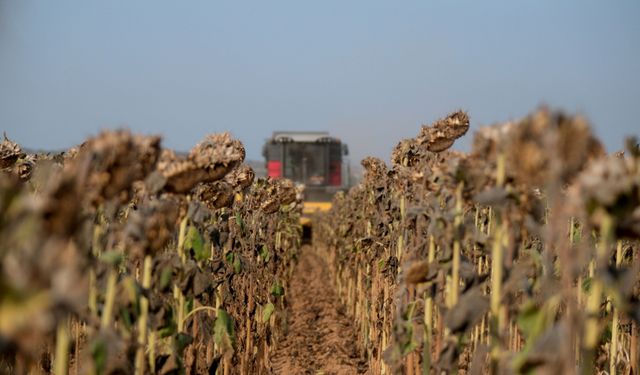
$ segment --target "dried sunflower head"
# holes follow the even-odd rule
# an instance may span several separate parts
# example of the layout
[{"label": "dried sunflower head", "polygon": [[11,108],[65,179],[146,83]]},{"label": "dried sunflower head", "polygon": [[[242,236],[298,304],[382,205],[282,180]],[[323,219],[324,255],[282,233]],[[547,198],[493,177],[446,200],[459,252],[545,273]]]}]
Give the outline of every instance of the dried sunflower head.
[{"label": "dried sunflower head", "polygon": [[0,169],[4,169],[13,166],[16,161],[24,155],[20,147],[17,143],[13,142],[7,137],[5,132],[3,141],[0,145]]},{"label": "dried sunflower head", "polygon": [[67,161],[74,160],[77,156],[79,153],[80,147],[83,147],[81,146],[76,146],[70,148],[62,153],[62,157],[63,161]]},{"label": "dried sunflower head", "polygon": [[367,157],[361,161],[361,165],[365,168],[363,181],[375,181],[385,177],[388,173],[388,169],[385,163],[381,160],[377,158],[373,157]]},{"label": "dried sunflower head", "polygon": [[14,174],[18,176],[21,180],[25,181],[30,179],[32,173],[36,163],[36,155],[26,155],[25,157],[18,160],[14,166]]},{"label": "dried sunflower head", "polygon": [[557,125],[557,130],[555,133],[555,145],[558,155],[558,159],[562,161],[560,173],[560,177],[563,182],[568,182],[590,162],[605,155],[605,150],[601,143],[596,139],[591,130],[590,126],[584,117],[580,116],[568,116],[558,111],[555,115],[555,122]]},{"label": "dried sunflower head", "polygon": [[466,112],[460,110],[450,114],[446,117],[435,122],[429,126],[423,126],[420,133],[416,139],[419,144],[426,146],[427,150],[431,152],[440,152],[445,150],[452,146],[455,140],[466,134],[469,128],[469,118]]},{"label": "dried sunflower head", "polygon": [[162,149],[159,155],[156,167],[159,170],[163,170],[167,168],[169,164],[173,163],[180,160],[184,160],[184,157],[178,157],[174,150],[168,149]]},{"label": "dried sunflower head", "polygon": [[477,130],[474,135],[471,155],[475,158],[486,160],[496,160],[498,152],[503,152],[504,146],[509,135],[515,125],[513,122],[505,122],[507,123],[488,126],[484,126]]},{"label": "dried sunflower head", "polygon": [[640,172],[634,159],[628,158],[623,159],[613,156],[608,156],[592,163],[576,178],[575,185],[570,188],[572,206],[581,214],[589,219],[593,225],[600,226],[602,219],[602,214],[605,213],[613,217],[617,234],[621,236],[640,236]]},{"label": "dried sunflower head", "polygon": [[561,185],[568,183],[591,160],[604,155],[604,150],[600,143],[594,138],[586,121],[581,116],[568,116],[560,112],[552,112],[544,107],[518,122],[511,131],[505,145],[506,163],[506,169],[519,183],[543,187],[550,181],[559,181]]},{"label": "dried sunflower head", "polygon": [[280,206],[290,204],[296,201],[297,191],[295,184],[291,181],[287,179],[277,179],[275,180],[267,180],[267,184],[264,190],[261,191],[260,198],[260,207],[263,212],[270,214],[278,211]]},{"label": "dried sunflower head", "polygon": [[158,170],[166,180],[165,189],[170,192],[181,193],[187,193],[199,183],[206,183],[216,181],[222,178],[245,159],[245,149],[238,140],[231,139],[229,133],[223,133],[208,136],[190,151],[186,158],[180,157],[171,152],[164,152],[158,165]]},{"label": "dried sunflower head", "polygon": [[143,202],[139,208],[129,214],[128,220],[125,228],[123,232],[126,248],[136,257],[142,258],[147,254],[151,254],[156,253],[164,249],[168,242],[172,239],[179,213],[179,205],[174,202],[170,199],[154,199]]},{"label": "dried sunflower head", "polygon": [[187,158],[195,163],[198,167],[205,168],[209,168],[219,164],[232,168],[245,160],[245,149],[240,141],[231,138],[230,133],[225,133],[209,135],[207,136],[191,150]]},{"label": "dried sunflower head", "polygon": [[[166,191],[180,194],[187,193],[197,185],[197,184],[208,180],[209,174],[205,169],[197,167],[192,161],[186,160],[183,158],[177,157],[176,159],[169,162],[158,163],[158,170],[163,178],[163,187]],[[219,173],[218,179],[222,177],[225,173]]]},{"label": "dried sunflower head", "polygon": [[194,190],[194,196],[200,201],[206,204],[209,209],[214,210],[231,206],[233,202],[234,196],[233,187],[227,182],[223,180],[215,181],[215,182],[199,184]]},{"label": "dried sunflower head", "polygon": [[234,189],[243,190],[250,186],[253,182],[255,177],[255,173],[251,167],[247,164],[243,164],[238,167],[234,169],[228,174],[225,176],[224,181],[230,185]]},{"label": "dried sunflower head", "polygon": [[[76,169],[68,169],[60,170],[54,166],[48,166],[51,170],[51,174],[48,181],[46,182],[40,198],[40,213],[42,217],[44,228],[49,235],[70,236],[76,231],[81,222],[82,206],[82,198],[86,192],[82,188],[84,181],[84,174],[76,173]],[[38,172],[44,175],[48,173],[45,171]]]},{"label": "dried sunflower head", "polygon": [[154,136],[149,137],[133,136],[129,131],[123,130],[116,131],[104,131],[98,136],[90,139],[82,145],[75,163],[80,166],[88,166],[88,172],[86,190],[90,202],[95,205],[114,198],[119,199],[122,204],[130,199],[132,186],[135,181],[142,180],[154,169],[160,152],[160,137]]},{"label": "dried sunflower head", "polygon": [[420,150],[417,140],[412,138],[403,140],[396,145],[392,152],[391,158],[392,164],[395,167],[404,166],[411,167],[418,163],[421,156]]}]

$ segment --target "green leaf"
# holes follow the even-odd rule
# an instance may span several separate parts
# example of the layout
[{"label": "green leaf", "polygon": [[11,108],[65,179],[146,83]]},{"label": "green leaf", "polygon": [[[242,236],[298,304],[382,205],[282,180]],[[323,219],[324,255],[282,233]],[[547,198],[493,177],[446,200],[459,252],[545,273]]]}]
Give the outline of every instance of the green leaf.
[{"label": "green leaf", "polygon": [[107,358],[107,347],[105,343],[100,337],[92,342],[90,348],[92,357],[96,371],[96,374],[101,375],[104,371]]},{"label": "green leaf", "polygon": [[163,327],[158,330],[158,335],[159,333],[160,338],[164,338],[169,337],[175,332],[176,328],[175,324],[171,324]]},{"label": "green leaf", "polygon": [[588,295],[591,289],[592,282],[592,278],[590,277],[586,277],[583,279],[582,286],[583,292]]},{"label": "green leaf", "polygon": [[525,363],[530,352],[537,342],[536,340],[548,329],[553,326],[560,304],[560,299],[559,295],[555,295],[550,298],[542,305],[538,306],[532,301],[525,302],[517,318],[517,322],[526,339],[526,343],[522,351],[516,355],[513,361],[515,369],[520,372],[524,363]]},{"label": "green leaf", "polygon": [[277,297],[285,295],[284,294],[284,288],[281,283],[277,280],[272,284],[271,290],[271,294]]},{"label": "green leaf", "polygon": [[129,309],[123,307],[120,311],[120,320],[128,331],[131,331],[133,327],[131,315]]},{"label": "green leaf", "polygon": [[236,213],[235,218],[237,225],[240,226],[242,232],[246,231],[245,230],[245,224],[240,214],[241,213]]},{"label": "green leaf", "polygon": [[237,275],[238,274],[241,272],[241,264],[240,257],[234,254],[234,259],[233,263],[234,271]]},{"label": "green leaf", "polygon": [[524,336],[527,340],[532,339],[536,336],[536,333],[540,333],[542,321],[542,311],[532,302],[530,301],[524,305],[519,314],[517,318],[517,322]]},{"label": "green leaf", "polygon": [[415,311],[416,303],[418,302],[414,301],[407,305],[404,316],[403,315],[404,320],[409,321],[412,319]]},{"label": "green leaf", "polygon": [[174,343],[176,351],[181,355],[186,347],[193,342],[193,337],[190,336],[190,335],[183,332],[180,332],[175,335],[175,339]]},{"label": "green leaf", "polygon": [[124,259],[124,257],[122,253],[118,251],[113,250],[113,251],[104,252],[100,257],[100,260],[114,267],[117,267]]},{"label": "green leaf", "polygon": [[275,309],[275,305],[274,307],[273,303],[267,303],[269,304],[265,305],[262,315],[262,322],[264,323],[268,322],[271,316]]},{"label": "green leaf", "polygon": [[164,310],[162,322],[160,323],[160,327],[157,332],[161,338],[165,338],[170,337],[177,332],[177,306],[170,308],[162,307],[163,311]]},{"label": "green leaf", "polygon": [[[134,305],[135,310],[138,311],[140,310],[139,304],[141,295],[141,285],[137,284],[135,280],[131,277],[127,276],[122,281],[122,283],[126,297],[126,301]],[[124,298],[124,295],[120,296]]]},{"label": "green leaf", "polygon": [[171,281],[173,273],[172,269],[168,267],[167,267],[162,270],[160,278],[160,290],[163,290],[168,287]]},{"label": "green leaf", "polygon": [[237,274],[241,272],[242,267],[240,259],[240,257],[236,254],[230,251],[231,252],[226,253],[225,255],[225,259],[233,268],[235,273]]},{"label": "green leaf", "polygon": [[215,343],[221,347],[225,351],[229,350],[233,350],[235,343],[235,339],[234,324],[233,319],[226,311],[222,309],[217,309],[217,316],[216,320],[214,324],[214,339]]},{"label": "green leaf", "polygon": [[410,322],[405,322],[404,324],[405,332],[401,342],[400,341],[401,356],[405,356],[410,353],[416,349],[418,344],[414,339],[413,334],[413,324]]},{"label": "green leaf", "polygon": [[266,245],[261,246],[260,257],[263,259],[265,263],[268,262],[269,262],[271,255]]},{"label": "green leaf", "polygon": [[188,230],[187,234],[185,238],[184,248],[193,250],[197,261],[202,261],[208,259],[211,255],[207,248],[204,246],[204,242],[202,236],[196,227],[190,226]]},{"label": "green leaf", "polygon": [[524,304],[518,316],[517,321],[527,341],[528,342],[532,342],[549,327],[552,325],[555,319],[559,304],[559,297],[556,295],[548,299],[542,306],[538,307],[533,301],[529,301]]}]

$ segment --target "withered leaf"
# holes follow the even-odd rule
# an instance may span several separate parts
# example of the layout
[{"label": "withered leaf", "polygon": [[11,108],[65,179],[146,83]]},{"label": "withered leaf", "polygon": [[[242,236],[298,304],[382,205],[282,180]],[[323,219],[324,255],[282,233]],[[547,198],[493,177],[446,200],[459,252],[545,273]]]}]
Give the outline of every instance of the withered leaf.
[{"label": "withered leaf", "polygon": [[405,282],[409,284],[415,284],[429,281],[434,279],[437,275],[437,268],[435,264],[431,264],[426,260],[417,261],[412,263],[407,270],[405,274]]},{"label": "withered leaf", "polygon": [[482,318],[488,310],[489,306],[488,298],[484,296],[479,288],[475,288],[465,293],[460,296],[458,302],[451,310],[446,313],[444,318],[445,324],[454,334],[465,332],[477,324]]}]

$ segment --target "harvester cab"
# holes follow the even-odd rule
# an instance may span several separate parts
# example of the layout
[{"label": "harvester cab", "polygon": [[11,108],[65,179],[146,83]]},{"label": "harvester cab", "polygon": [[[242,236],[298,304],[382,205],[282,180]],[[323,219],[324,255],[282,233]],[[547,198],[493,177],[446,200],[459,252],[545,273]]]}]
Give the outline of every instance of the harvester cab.
[{"label": "harvester cab", "polygon": [[328,132],[276,131],[266,143],[263,149],[263,155],[266,161],[267,175],[272,178],[287,178],[298,184],[303,185],[303,211],[301,219],[303,230],[303,237],[308,240],[311,236],[311,217],[317,212],[330,210],[332,198],[336,192],[347,189],[349,185],[349,165],[347,161],[348,147],[338,139],[330,136]]}]

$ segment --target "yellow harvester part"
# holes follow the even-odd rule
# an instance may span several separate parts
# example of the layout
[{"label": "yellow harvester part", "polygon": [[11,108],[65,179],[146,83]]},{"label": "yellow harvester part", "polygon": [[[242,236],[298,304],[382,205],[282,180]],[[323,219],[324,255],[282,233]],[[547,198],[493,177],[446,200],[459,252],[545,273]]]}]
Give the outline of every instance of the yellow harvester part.
[{"label": "yellow harvester part", "polygon": [[310,225],[312,215],[317,212],[323,212],[327,211],[331,208],[332,204],[331,202],[314,202],[304,201],[303,206],[302,215],[300,221],[301,225],[305,226],[306,225]]}]

